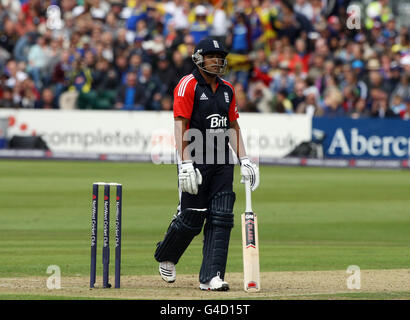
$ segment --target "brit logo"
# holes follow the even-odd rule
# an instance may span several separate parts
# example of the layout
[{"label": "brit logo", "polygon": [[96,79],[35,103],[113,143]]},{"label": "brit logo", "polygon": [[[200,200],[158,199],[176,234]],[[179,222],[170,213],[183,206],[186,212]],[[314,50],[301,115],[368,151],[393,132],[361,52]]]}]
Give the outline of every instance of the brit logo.
[{"label": "brit logo", "polygon": [[230,103],[229,96],[227,92],[224,92],[224,95],[226,103]]},{"label": "brit logo", "polygon": [[210,119],[210,129],[227,127],[227,117],[219,115],[220,114],[211,114],[205,119]]},{"label": "brit logo", "polygon": [[208,100],[208,98],[205,94],[204,92],[200,97],[200,100]]}]

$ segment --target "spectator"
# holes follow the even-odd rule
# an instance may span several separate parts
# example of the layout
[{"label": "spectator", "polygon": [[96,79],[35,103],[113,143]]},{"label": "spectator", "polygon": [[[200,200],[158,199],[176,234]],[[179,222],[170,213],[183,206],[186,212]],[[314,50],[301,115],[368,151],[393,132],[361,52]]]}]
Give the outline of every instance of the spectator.
[{"label": "spectator", "polygon": [[248,21],[249,39],[250,49],[256,49],[260,47],[262,47],[263,43],[259,40],[262,40],[261,37],[263,33],[263,28],[261,18],[259,14],[258,6],[259,2],[258,0],[251,0],[251,6],[247,11],[246,21]]},{"label": "spectator", "polygon": [[147,41],[151,39],[151,35],[147,26],[147,21],[142,19],[137,22],[135,33],[135,37],[136,37],[143,40],[143,41]]},{"label": "spectator", "polygon": [[92,45],[92,41],[89,35],[84,35],[80,38],[79,43],[79,44],[77,48],[77,52],[78,52],[81,58],[84,58],[87,52],[91,51],[93,53],[95,52],[95,48]]},{"label": "spectator", "polygon": [[147,18],[147,13],[145,9],[144,8],[142,1],[135,1],[134,7],[131,9],[131,13],[126,23],[126,25],[127,29],[131,31],[135,31],[137,26],[138,22]]},{"label": "spectator", "polygon": [[343,27],[341,22],[339,18],[338,17],[333,15],[328,18],[328,30],[330,34],[330,39],[337,39],[337,38],[341,31]]},{"label": "spectator", "polygon": [[267,73],[268,75],[271,79],[273,78],[280,73],[279,65],[279,61],[278,56],[276,53],[273,52],[269,55],[268,60],[269,69]]},{"label": "spectator", "polygon": [[390,64],[390,71],[386,80],[387,80],[389,89],[390,93],[391,92],[399,85],[400,81],[401,74],[402,70],[400,66],[397,62],[393,61]]},{"label": "spectator", "polygon": [[16,84],[20,83],[27,79],[28,77],[27,72],[26,74],[23,70],[19,70],[18,65],[15,60],[9,60],[6,65],[5,68],[5,74],[7,78],[6,82],[5,80],[5,85],[9,87],[14,88]]},{"label": "spectator", "polygon": [[197,44],[204,38],[208,37],[210,32],[211,27],[210,26],[207,21],[207,17],[208,11],[206,7],[202,5],[197,5],[195,8],[195,21],[191,24],[190,29],[190,33],[192,36],[195,44]]},{"label": "spectator", "polygon": [[257,81],[252,87],[250,93],[251,96],[250,99],[256,106],[256,108],[259,112],[268,113],[272,112],[272,108],[273,96],[272,92],[269,89],[262,81]]},{"label": "spectator", "polygon": [[[192,60],[192,55],[194,52],[195,48],[195,44],[194,39],[192,35],[186,35],[184,38],[184,45],[181,45],[177,48],[182,51],[184,56],[184,60],[183,63],[186,73],[189,73],[193,71],[195,67],[195,65]],[[183,49],[180,47],[184,46],[184,48]]]},{"label": "spectator", "polygon": [[[315,53],[323,58],[323,62],[325,59],[325,57],[329,57],[333,58],[332,55],[332,53],[330,52],[328,44],[325,38],[321,38],[317,39],[314,45],[314,49]],[[359,59],[360,57],[360,56],[356,58]]]},{"label": "spectator", "polygon": [[288,94],[286,90],[285,89],[281,89],[277,94],[276,97],[276,101],[274,109],[277,113],[289,113],[287,114],[293,113],[293,107],[292,103],[288,98]]},{"label": "spectator", "polygon": [[72,12],[70,11],[63,11],[64,25],[63,29],[55,30],[54,33],[59,35],[60,37],[64,39],[64,47],[67,48],[69,44],[69,40],[72,36],[75,30],[75,22],[76,24],[75,18]]},{"label": "spectator", "polygon": [[294,7],[295,12],[296,12],[303,15],[310,21],[312,21],[314,16],[313,8],[309,1],[305,0],[296,0]]},{"label": "spectator", "polygon": [[359,102],[360,101],[364,102],[364,106],[366,106],[365,101],[364,99],[360,99],[359,93],[356,87],[349,85],[350,86],[346,86],[343,90],[343,95],[344,99],[342,105],[345,112],[350,113],[355,111],[356,110],[356,106]]},{"label": "spectator", "polygon": [[103,58],[99,58],[95,64],[95,68],[92,69],[92,85],[91,89],[87,94],[81,93],[78,98],[78,102],[79,108],[87,108],[87,106],[93,109],[102,109],[107,110],[112,109],[115,103],[117,94],[117,89],[118,83],[116,75],[115,70],[111,67],[109,62]]},{"label": "spectator", "polygon": [[125,6],[125,5],[122,0],[111,0],[111,7],[110,11],[107,15],[107,19],[110,13],[113,13],[114,16],[116,20],[115,28],[124,28],[126,25],[126,20],[128,16],[127,10],[129,9]]},{"label": "spectator", "polygon": [[137,83],[137,74],[134,72],[128,72],[126,79],[126,83],[122,85],[119,89],[116,101],[115,108],[119,110],[145,110],[146,108],[145,106],[146,100],[144,92],[145,92],[145,88]]},{"label": "spectator", "polygon": [[[6,1],[3,1],[0,3],[0,22],[3,26],[4,20],[5,18],[9,17],[12,21],[16,21],[18,16],[21,11],[21,4],[19,0],[10,0]],[[4,9],[4,15],[1,13]]]},{"label": "spectator", "polygon": [[69,80],[68,82],[70,90],[75,90],[84,93],[88,93],[91,89],[93,79],[91,70],[87,66],[85,62],[81,60],[75,60],[68,76]]},{"label": "spectator", "polygon": [[138,74],[136,75],[140,75],[141,72],[142,56],[136,53],[132,53],[129,58],[128,66],[129,64],[128,72],[134,72]]},{"label": "spectator", "polygon": [[177,31],[175,27],[176,25],[174,21],[170,21],[167,26],[167,28],[165,36],[165,45],[166,49],[170,52],[177,50],[178,45],[179,45],[183,42],[181,34],[177,32]]},{"label": "spectator", "polygon": [[3,91],[2,92],[2,96],[0,99],[0,108],[15,108],[19,106],[14,102],[13,97],[13,89],[9,87],[4,87]]},{"label": "spectator", "polygon": [[27,71],[34,80],[37,89],[41,89],[43,82],[43,78],[49,55],[50,55],[50,50],[48,46],[48,40],[43,36],[38,36],[36,44],[31,47],[28,53],[28,60]]},{"label": "spectator", "polygon": [[188,15],[189,11],[189,3],[183,0],[176,0],[174,1],[170,1],[165,4],[165,12],[169,15],[168,19],[169,22],[172,18],[172,20],[175,24],[175,29],[179,32],[183,32],[183,30],[187,30],[189,27]]},{"label": "spectator", "polygon": [[360,99],[362,99],[366,100],[368,97],[368,87],[364,81],[362,81],[358,80],[356,75],[349,64],[346,64],[343,71],[344,81],[341,82],[340,86],[342,90],[345,86],[350,86],[359,92]]},{"label": "spectator", "polygon": [[255,57],[253,61],[252,80],[253,81],[261,81],[267,86],[269,86],[272,79],[268,74],[270,67],[270,66],[267,60],[265,51],[262,49],[260,49],[256,51]]},{"label": "spectator", "polygon": [[290,74],[289,62],[287,61],[282,61],[279,65],[280,73],[276,75],[271,83],[270,87],[273,93],[276,94],[280,91],[282,90],[286,90],[286,92],[292,92],[294,87],[294,76]]},{"label": "spectator", "polygon": [[307,50],[306,43],[302,38],[298,38],[295,42],[295,51],[302,65],[302,73],[307,74],[309,70],[309,62],[311,55]]},{"label": "spectator", "polygon": [[125,53],[121,53],[123,54],[118,54],[115,59],[115,66],[117,77],[119,83],[124,84],[126,81],[126,77],[127,73],[129,70],[128,61],[127,57]]},{"label": "spectator", "polygon": [[327,60],[324,62],[322,74],[318,77],[315,83],[316,86],[321,94],[323,95],[323,94],[329,85],[329,83],[330,79],[334,78],[335,74],[335,65],[333,61],[331,60]]},{"label": "spectator", "polygon": [[370,99],[374,99],[376,100],[380,99],[378,98],[379,94],[384,93],[388,96],[388,92],[386,86],[386,82],[383,78],[378,68],[376,69],[369,69],[368,85]]},{"label": "spectator", "polygon": [[405,103],[406,107],[405,111],[403,111],[400,115],[401,118],[405,120],[410,120],[410,98],[406,98]]},{"label": "spectator", "polygon": [[17,84],[14,89],[14,101],[19,104],[20,107],[23,108],[31,109],[35,107],[35,105],[36,101],[40,98],[40,94],[38,90],[36,89],[35,84],[30,78],[26,78],[23,82]]},{"label": "spectator", "polygon": [[161,87],[160,91],[162,95],[168,95],[172,97],[174,89],[178,82],[175,78],[176,72],[174,68],[169,62],[168,58],[165,53],[158,57],[157,67],[156,71],[154,75],[157,79],[161,79],[160,83]]},{"label": "spectator", "polygon": [[315,80],[325,75],[323,73],[325,61],[325,56],[317,53],[313,55],[312,58],[309,69],[308,76],[309,77],[315,79]]},{"label": "spectator", "polygon": [[98,92],[107,94],[111,96],[113,95],[116,96],[116,91],[118,86],[118,82],[117,75],[114,69],[106,59],[102,58],[97,61],[95,69],[93,73],[93,79],[92,88]]},{"label": "spectator", "polygon": [[292,104],[292,108],[295,113],[297,108],[305,99],[305,96],[306,84],[304,80],[297,80],[295,83],[295,87],[293,92],[289,95],[289,98]]},{"label": "spectator", "polygon": [[302,60],[297,53],[296,54],[293,47],[288,45],[284,47],[282,57],[279,57],[280,60],[283,60],[288,61],[289,69],[290,74],[295,74],[296,70],[298,67],[302,67]]},{"label": "spectator", "polygon": [[165,35],[164,30],[162,12],[158,10],[158,5],[154,2],[148,1],[146,9],[147,11],[147,17],[146,21],[149,33],[152,35],[161,34],[161,35]]},{"label": "spectator", "polygon": [[173,65],[176,70],[176,78],[178,83],[182,76],[183,76],[190,73],[194,69],[194,65],[191,57],[187,55],[184,59],[184,57],[180,51],[174,51],[172,55],[172,61]]},{"label": "spectator", "polygon": [[402,97],[404,101],[405,101],[410,98],[410,73],[403,73],[400,78],[400,83],[395,86],[395,88],[392,93],[392,96],[394,96],[398,95]]},{"label": "spectator", "polygon": [[95,19],[101,20],[105,20],[106,17],[110,9],[110,8],[109,4],[105,1],[101,0],[89,0],[90,6],[90,13],[92,18]]},{"label": "spectator", "polygon": [[384,23],[387,22],[390,18],[392,14],[391,9],[388,5],[389,4],[389,0],[379,0],[377,1],[373,1],[368,4],[366,8],[366,13],[367,19],[366,17],[365,25],[367,29],[372,29],[375,25],[375,23],[380,21]]},{"label": "spectator", "polygon": [[316,94],[317,96],[317,90],[313,87],[311,87],[304,90],[304,95],[305,97],[303,101],[299,103],[296,107],[296,113],[299,113],[306,114],[312,117],[315,116],[322,116],[323,114],[323,109],[318,106]]},{"label": "spectator", "polygon": [[242,12],[237,12],[231,28],[232,38],[230,41],[231,43],[231,52],[241,54],[246,54],[250,47],[249,42],[250,37],[247,23],[245,14]]},{"label": "spectator", "polygon": [[323,116],[331,118],[338,117],[342,117],[346,115],[346,114],[341,104],[342,102],[342,95],[340,91],[336,88],[330,88],[325,92],[324,97],[324,111]]},{"label": "spectator", "polygon": [[371,116],[375,118],[392,118],[397,117],[397,116],[388,105],[388,98],[387,93],[382,90],[378,89],[374,89],[372,96],[371,105]]},{"label": "spectator", "polygon": [[143,60],[143,61],[152,65],[155,61],[156,60],[156,56],[162,53],[166,50],[164,43],[164,36],[158,34],[154,36],[152,40],[142,42],[142,48],[144,49],[146,54],[144,55]]},{"label": "spectator", "polygon": [[294,11],[293,6],[288,0],[282,0],[280,3],[280,8],[282,13],[281,22],[281,26],[278,30],[279,39],[285,37],[290,41],[290,44],[294,45],[297,38],[299,38],[303,33],[307,34],[314,30],[307,17],[299,13]]},{"label": "spectator", "polygon": [[211,27],[210,34],[211,36],[216,38],[219,41],[225,46],[226,44],[226,37],[231,26],[231,22],[226,12],[226,9],[223,8],[226,3],[225,1],[218,1],[215,5],[214,11],[213,14],[213,22]]},{"label": "spectator", "polygon": [[371,114],[369,109],[367,108],[366,103],[364,100],[360,99],[356,101],[356,103],[352,106],[354,107],[350,109],[348,113],[351,118],[353,119],[366,118],[370,117]]},{"label": "spectator", "polygon": [[69,50],[65,50],[61,53],[60,58],[60,60],[54,68],[54,69],[51,76],[52,82],[55,88],[54,91],[57,99],[58,99],[61,93],[66,90],[66,89],[68,85],[68,76],[70,73],[72,69],[72,65],[70,61],[70,52]]},{"label": "spectator", "polygon": [[250,102],[247,98],[245,92],[241,90],[240,90],[236,92],[236,101],[238,109],[241,112],[258,112],[255,103]]},{"label": "spectator", "polygon": [[[120,56],[123,56],[126,51],[129,47],[129,44],[127,38],[127,31],[125,28],[121,28],[117,31],[115,41],[114,39],[112,48],[113,46],[114,59],[116,59]],[[135,37],[132,39],[135,40]]]},{"label": "spectator", "polygon": [[165,95],[161,100],[161,110],[168,111],[172,111],[173,109],[173,101],[172,96],[168,95]]},{"label": "spectator", "polygon": [[15,60],[19,62],[22,61],[27,62],[28,60],[27,56],[30,49],[36,42],[37,37],[37,33],[33,32],[27,32],[27,33],[23,35],[18,39],[14,48],[13,53]]},{"label": "spectator", "polygon": [[360,60],[354,60],[351,65],[352,66],[352,70],[355,75],[355,77],[360,80],[363,74],[364,68],[364,63]]},{"label": "spectator", "polygon": [[47,61],[44,68],[43,76],[43,80],[45,85],[50,85],[52,80],[52,76],[55,68],[61,59],[62,47],[62,42],[63,42],[61,38],[53,38],[50,40],[50,44],[48,53],[47,57]]},{"label": "spectator", "polygon": [[13,52],[15,46],[18,39],[16,32],[15,24],[13,22],[9,17],[6,17],[3,22],[3,24],[1,28],[0,29],[0,46],[8,52]]},{"label": "spectator", "polygon": [[406,106],[404,102],[402,97],[399,95],[397,95],[393,97],[393,99],[391,109],[395,115],[399,116],[406,112]]},{"label": "spectator", "polygon": [[39,109],[58,109],[58,106],[52,89],[50,88],[44,88],[41,94],[41,98],[36,101],[34,105],[34,108]]},{"label": "spectator", "polygon": [[[106,16],[105,22],[103,25],[103,31],[112,34],[114,34],[119,28],[123,28],[123,26],[120,21],[117,17],[114,11],[109,11]],[[111,5],[113,9],[115,4],[116,7],[117,5],[122,7],[122,4],[120,3],[112,3]]]},{"label": "spectator", "polygon": [[381,66],[379,60],[377,59],[373,59],[369,60],[367,68],[368,72],[368,76],[365,80],[366,84],[370,92],[373,88],[379,88],[385,85],[386,84],[383,78],[381,70]]},{"label": "spectator", "polygon": [[113,33],[107,32],[103,32],[101,36],[101,41],[97,44],[96,49],[96,53],[99,58],[103,58],[107,60],[111,63],[114,61],[114,51],[112,47],[113,39]]},{"label": "spectator", "polygon": [[152,75],[152,68],[150,64],[144,63],[141,67],[141,74],[137,80],[144,89],[146,110],[161,110],[161,102],[162,96],[161,91],[161,87],[160,83],[156,77]]}]

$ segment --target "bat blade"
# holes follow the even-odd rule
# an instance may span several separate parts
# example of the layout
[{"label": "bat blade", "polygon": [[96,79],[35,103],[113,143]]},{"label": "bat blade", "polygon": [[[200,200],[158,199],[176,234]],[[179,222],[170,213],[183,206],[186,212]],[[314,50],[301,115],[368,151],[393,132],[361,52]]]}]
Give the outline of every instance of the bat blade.
[{"label": "bat blade", "polygon": [[246,212],[241,215],[242,225],[243,258],[244,272],[244,290],[247,292],[256,292],[260,291],[260,276],[259,253],[258,230],[258,226],[257,217],[254,212]]}]

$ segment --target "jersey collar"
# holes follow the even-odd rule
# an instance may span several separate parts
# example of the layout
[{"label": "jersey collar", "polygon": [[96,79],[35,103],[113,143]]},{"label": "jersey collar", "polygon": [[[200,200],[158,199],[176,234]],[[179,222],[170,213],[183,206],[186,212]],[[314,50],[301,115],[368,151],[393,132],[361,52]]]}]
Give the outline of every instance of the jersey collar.
[{"label": "jersey collar", "polygon": [[[207,83],[203,77],[202,75],[197,68],[192,72],[192,73],[200,85],[207,85]],[[216,80],[218,85],[222,85],[224,84],[220,77],[218,76],[217,75]]]}]

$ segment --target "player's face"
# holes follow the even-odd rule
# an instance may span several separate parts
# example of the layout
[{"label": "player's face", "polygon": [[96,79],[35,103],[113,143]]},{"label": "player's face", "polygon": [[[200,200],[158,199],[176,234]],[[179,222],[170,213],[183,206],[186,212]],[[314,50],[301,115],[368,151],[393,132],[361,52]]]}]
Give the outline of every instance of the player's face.
[{"label": "player's face", "polygon": [[213,54],[208,54],[204,56],[204,69],[210,72],[210,73],[217,74],[221,73],[221,69],[224,65],[224,59],[223,55],[216,53],[211,53]]}]

